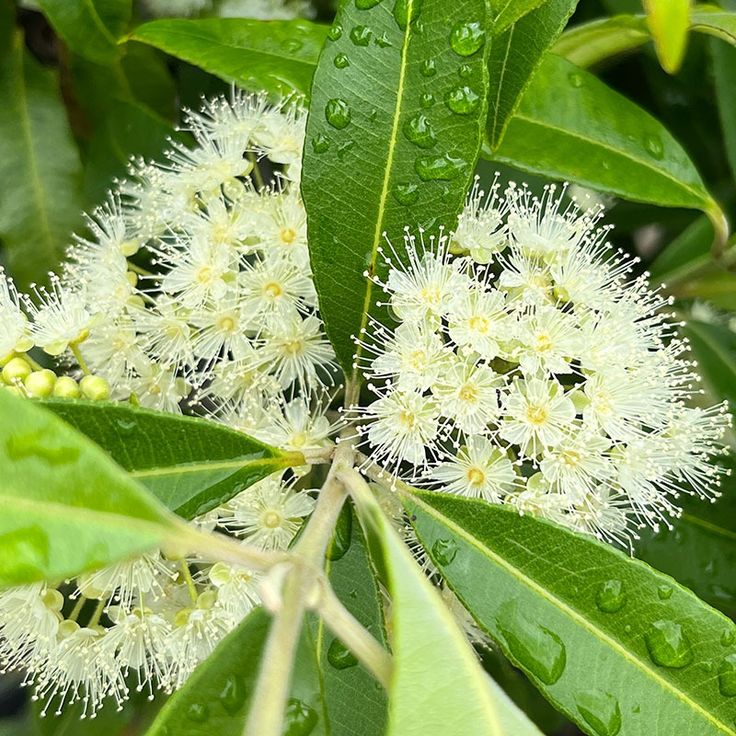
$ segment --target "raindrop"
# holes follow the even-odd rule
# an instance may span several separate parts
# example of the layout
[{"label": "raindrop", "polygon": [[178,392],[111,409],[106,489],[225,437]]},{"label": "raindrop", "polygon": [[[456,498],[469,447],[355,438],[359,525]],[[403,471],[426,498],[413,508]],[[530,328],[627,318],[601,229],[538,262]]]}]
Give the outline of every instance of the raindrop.
[{"label": "raindrop", "polygon": [[736,640],[736,628],[730,627],[723,631],[720,639],[720,643],[724,646],[731,646]]},{"label": "raindrop", "polygon": [[609,694],[599,690],[594,690],[581,693],[575,698],[577,708],[584,720],[598,736],[615,736],[621,731],[622,721],[619,703],[616,698]]},{"label": "raindrop", "polygon": [[583,79],[582,75],[578,72],[572,72],[568,74],[568,80],[573,88],[580,88],[583,83]]},{"label": "raindrop", "polygon": [[356,25],[350,32],[350,38],[354,45],[361,47],[365,47],[368,46],[373,35],[371,29],[363,25]]},{"label": "raindrop", "polygon": [[339,69],[343,69],[349,66],[350,62],[347,54],[343,53],[338,53],[334,58],[333,62],[335,67]]},{"label": "raindrop", "polygon": [[497,621],[498,627],[513,657],[533,675],[546,685],[552,685],[559,680],[566,666],[566,649],[561,639],[554,633],[530,618],[522,611],[518,603],[510,602],[501,607]]},{"label": "raindrop", "polygon": [[312,140],[312,147],[315,153],[320,154],[325,152],[329,149],[330,145],[330,140],[323,134],[319,132]]},{"label": "raindrop", "polygon": [[693,656],[690,644],[680,625],[670,620],[660,620],[653,623],[651,629],[644,635],[646,647],[653,662],[659,666],[677,669],[681,668],[691,663]]},{"label": "raindrop", "polygon": [[364,10],[370,9],[374,7],[379,4],[383,0],[355,0],[356,8]]},{"label": "raindrop", "polygon": [[337,149],[337,155],[340,160],[343,160],[345,156],[353,147],[355,143],[353,140],[348,140],[339,145]]},{"label": "raindrop", "polygon": [[339,639],[333,639],[328,649],[327,658],[330,664],[337,669],[341,670],[355,666],[357,663],[357,659],[342,643]]},{"label": "raindrop", "polygon": [[303,42],[294,38],[285,40],[282,44],[282,49],[289,53],[295,53],[300,50],[303,46]]},{"label": "raindrop", "polygon": [[433,94],[428,92],[422,94],[420,98],[420,104],[422,108],[427,109],[433,106],[435,102],[435,98]]},{"label": "raindrop", "polygon": [[727,697],[732,697],[736,696],[736,654],[730,654],[723,659],[718,671],[718,680],[720,693]]},{"label": "raindrop", "polygon": [[457,23],[450,32],[450,44],[453,50],[459,55],[465,57],[472,55],[482,48],[485,42],[485,33],[481,23],[477,22]]},{"label": "raindrop", "polygon": [[433,559],[441,566],[448,566],[453,562],[457,554],[458,549],[457,544],[453,539],[437,539],[434,543],[431,549]]},{"label": "raindrop", "polygon": [[302,701],[297,699],[290,699],[287,705],[285,717],[284,736],[308,736],[314,729],[318,722],[318,716],[315,710]]},{"label": "raindrop", "polygon": [[661,139],[655,135],[648,135],[643,142],[646,150],[654,159],[661,160],[664,154],[664,148]]},{"label": "raindrop", "polygon": [[346,101],[340,98],[334,98],[329,100],[325,108],[325,115],[328,123],[337,129],[344,129],[350,123],[351,117],[350,109]]},{"label": "raindrop", "polygon": [[341,559],[347,552],[351,544],[352,524],[352,514],[348,506],[345,506],[343,511],[340,515],[337,522],[331,544],[329,547],[326,555],[329,560],[334,561]]},{"label": "raindrop", "polygon": [[629,634],[632,630],[632,626],[630,624],[626,624],[624,627],[624,629],[625,633]]},{"label": "raindrop", "polygon": [[411,5],[411,18],[409,18],[410,9],[408,0],[396,0],[393,11],[394,18],[398,26],[403,30],[405,30],[409,22],[415,23],[420,14],[421,10],[422,0],[415,0]]},{"label": "raindrop", "polygon": [[468,64],[461,64],[458,70],[458,73],[461,78],[467,78],[472,76],[473,71],[472,67]]},{"label": "raindrop", "polygon": [[368,117],[371,122],[375,122],[377,118],[378,114],[378,110],[374,107],[369,114]]},{"label": "raindrop", "polygon": [[612,613],[616,612],[622,608],[627,600],[623,588],[623,582],[617,579],[610,579],[601,584],[596,595],[596,604],[599,609],[606,613]]},{"label": "raindrop", "polygon": [[333,41],[338,40],[342,35],[342,27],[339,25],[333,25],[328,32],[328,38]]},{"label": "raindrop", "polygon": [[198,723],[203,723],[209,718],[209,709],[207,705],[203,703],[198,703],[196,702],[189,705],[186,711],[186,715],[189,720]]},{"label": "raindrop", "polygon": [[116,419],[116,425],[121,432],[122,433],[127,435],[131,434],[136,430],[137,426],[137,422],[133,420]]},{"label": "raindrop", "polygon": [[428,119],[425,115],[420,113],[406,121],[403,127],[403,131],[406,138],[411,142],[421,148],[426,149],[432,148],[437,142],[436,135],[432,126]]},{"label": "raindrop", "polygon": [[394,198],[401,204],[406,206],[414,204],[417,200],[419,195],[419,188],[417,184],[410,182],[404,182],[396,185],[393,191]]},{"label": "raindrop", "polygon": [[469,114],[476,110],[480,103],[480,96],[468,86],[463,86],[450,91],[445,98],[445,102],[448,108],[453,112],[459,114]]},{"label": "raindrop", "polygon": [[415,169],[420,178],[424,181],[448,180],[453,180],[462,174],[467,168],[467,161],[461,158],[452,156],[445,154],[444,156],[432,157],[421,157],[416,159],[415,164]]},{"label": "raindrop", "polygon": [[430,59],[423,62],[420,68],[421,74],[426,77],[433,77],[436,73],[436,64],[434,60]]},{"label": "raindrop", "polygon": [[672,597],[673,590],[672,586],[666,585],[660,585],[657,590],[658,598],[661,600],[667,600]]},{"label": "raindrop", "polygon": [[391,42],[388,37],[388,35],[384,32],[381,36],[377,36],[374,40],[375,45],[379,46],[381,48],[386,48],[392,46]]},{"label": "raindrop", "polygon": [[245,702],[247,695],[247,690],[245,680],[237,675],[229,675],[226,679],[223,687],[218,697],[219,700],[226,712],[230,715],[235,715],[241,708]]}]

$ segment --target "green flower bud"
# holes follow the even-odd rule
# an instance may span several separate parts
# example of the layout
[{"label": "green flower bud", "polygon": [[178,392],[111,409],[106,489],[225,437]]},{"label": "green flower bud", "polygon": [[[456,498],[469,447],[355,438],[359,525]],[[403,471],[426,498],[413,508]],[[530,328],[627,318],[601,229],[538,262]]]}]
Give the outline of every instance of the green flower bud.
[{"label": "green flower bud", "polygon": [[110,388],[108,383],[102,376],[87,375],[82,378],[79,385],[83,396],[87,398],[95,401],[108,399],[110,395]]},{"label": "green flower bud", "polygon": [[14,357],[6,363],[1,372],[3,381],[8,384],[15,384],[23,381],[32,373],[32,367],[23,357]]},{"label": "green flower bud", "polygon": [[43,370],[33,371],[25,378],[24,383],[26,389],[29,396],[39,398],[47,397],[52,394],[57,378],[56,374],[52,371],[48,369],[41,369]]},{"label": "green flower bud", "polygon": [[79,386],[76,380],[68,376],[60,376],[57,379],[52,392],[54,397],[70,399],[74,399],[79,398],[81,394]]}]

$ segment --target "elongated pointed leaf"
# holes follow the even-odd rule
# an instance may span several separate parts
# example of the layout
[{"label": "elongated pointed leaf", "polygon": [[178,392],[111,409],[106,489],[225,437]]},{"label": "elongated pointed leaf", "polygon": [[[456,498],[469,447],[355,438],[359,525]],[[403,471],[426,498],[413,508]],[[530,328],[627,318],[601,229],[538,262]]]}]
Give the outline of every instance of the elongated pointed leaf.
[{"label": "elongated pointed leaf", "polygon": [[490,0],[491,20],[491,27],[496,35],[504,32],[512,25],[525,15],[544,4],[547,0]]},{"label": "elongated pointed leaf", "polygon": [[489,57],[489,102],[487,132],[487,139],[492,149],[496,148],[502,138],[509,120],[540,62],[544,53],[560,34],[577,4],[577,0],[546,0],[543,4],[517,21],[494,40]]},{"label": "elongated pointed leaf", "polygon": [[736,44],[736,12],[726,12],[712,5],[705,7],[701,7],[692,12],[691,17],[691,26],[693,30],[698,31],[721,38],[731,44]]},{"label": "elongated pointed leaf", "polygon": [[176,535],[179,523],[100,449],[53,414],[29,400],[16,398],[4,390],[0,390],[0,557],[0,588],[42,580],[58,581],[162,545]]},{"label": "elongated pointed leaf", "polygon": [[5,249],[5,258],[10,272],[23,287],[32,281],[42,281],[47,271],[55,267],[67,243],[68,236],[81,221],[81,166],[62,102],[56,73],[43,67],[25,51],[23,35],[18,30],[10,32],[8,24],[0,23],[0,127],[0,239]]},{"label": "elongated pointed leaf", "polygon": [[690,20],[690,14],[691,0],[644,0],[644,5],[647,12],[647,22],[653,37],[657,55],[663,68],[670,73],[675,73],[679,68],[684,57]]},{"label": "elongated pointed leaf", "polygon": [[505,507],[437,493],[415,492],[403,498],[419,538],[444,577],[481,626],[497,641],[509,658],[526,673],[551,702],[588,733],[633,736],[670,736],[678,733],[718,736],[736,733],[736,700],[730,696],[732,663],[736,650],[736,625],[667,576],[605,544],[529,516],[522,517]]},{"label": "elongated pointed leaf", "polygon": [[570,180],[632,200],[667,206],[702,209],[723,229],[722,213],[706,189],[694,165],[684,150],[655,118],[587,72],[552,54],[548,54],[525,93],[517,113],[512,117],[504,139],[494,158],[527,171]]},{"label": "elongated pointed leaf", "polygon": [[358,499],[358,512],[381,568],[385,573],[391,600],[390,628],[394,667],[389,695],[389,717],[386,736],[425,736],[430,733],[456,736],[539,736],[538,730],[495,685],[481,668],[471,647],[449,610],[416,563],[373,499]]},{"label": "elongated pointed leaf", "polygon": [[689,340],[692,352],[698,363],[698,373],[703,380],[706,389],[714,401],[728,400],[733,410],[736,410],[736,334],[726,326],[711,324],[695,320],[689,320],[683,329],[683,333]]},{"label": "elongated pointed leaf", "polygon": [[326,37],[327,27],[301,19],[284,21],[264,21],[236,18],[211,18],[198,20],[174,19],[155,20],[138,27],[128,38],[151,45],[240,87],[257,92],[263,91],[279,96],[295,92],[308,94],[320,49]]},{"label": "elongated pointed leaf", "polygon": [[[721,124],[721,130],[728,160],[734,181],[736,179],[736,96],[734,92],[736,88],[736,46],[727,44],[719,40],[712,40],[711,48],[716,95]],[[736,19],[734,25],[734,33],[736,37]]]},{"label": "elongated pointed leaf", "polygon": [[187,519],[205,513],[223,503],[250,485],[279,470],[305,463],[301,453],[282,452],[241,433],[211,421],[153,411],[125,404],[59,400],[45,400],[43,404],[76,429],[86,435],[110,454],[112,458],[154,494],[168,508]]},{"label": "elongated pointed leaf", "polygon": [[307,212],[311,261],[324,324],[344,371],[353,373],[353,339],[367,323],[367,310],[374,308],[377,296],[365,272],[384,272],[378,251],[386,232],[401,253],[403,228],[454,226],[468,188],[478,154],[484,120],[487,77],[486,6],[484,0],[459,0],[449,5],[443,0],[410,1],[343,3],[315,72],[303,165],[302,190]]},{"label": "elongated pointed leaf", "polygon": [[72,50],[88,60],[103,64],[112,62],[118,58],[120,50],[117,44],[117,37],[125,31],[131,15],[131,0],[39,0],[39,5],[57,32]]}]

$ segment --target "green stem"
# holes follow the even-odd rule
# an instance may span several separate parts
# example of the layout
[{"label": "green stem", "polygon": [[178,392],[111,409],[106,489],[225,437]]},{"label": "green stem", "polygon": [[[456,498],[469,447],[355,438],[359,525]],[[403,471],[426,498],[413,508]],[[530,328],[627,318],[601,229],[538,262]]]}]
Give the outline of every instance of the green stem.
[{"label": "green stem", "polygon": [[87,600],[86,596],[80,595],[80,596],[69,616],[68,619],[76,622],[83,607]]},{"label": "green stem", "polygon": [[99,622],[105,607],[105,600],[100,600],[97,605],[87,625],[88,628],[93,628],[98,625]]},{"label": "green stem", "polygon": [[180,559],[179,564],[180,570],[186,584],[191,599],[193,603],[196,603],[198,596],[197,590],[187,563],[185,559]]},{"label": "green stem", "polygon": [[261,172],[259,167],[257,158],[253,152],[248,152],[248,158],[253,165],[253,170],[252,172],[259,190],[265,188],[265,183]]},{"label": "green stem", "polygon": [[128,261],[128,269],[139,275],[146,276],[153,276],[153,273],[145,269],[130,261]]},{"label": "green stem", "polygon": [[85,375],[91,375],[91,372],[79,349],[78,344],[72,342],[69,346],[72,353],[79,366]]}]

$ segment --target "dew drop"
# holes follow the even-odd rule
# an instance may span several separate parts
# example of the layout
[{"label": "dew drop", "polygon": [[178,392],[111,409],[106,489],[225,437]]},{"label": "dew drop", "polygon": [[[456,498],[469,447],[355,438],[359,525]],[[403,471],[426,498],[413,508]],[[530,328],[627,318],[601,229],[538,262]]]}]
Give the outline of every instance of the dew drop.
[{"label": "dew drop", "polygon": [[645,635],[645,643],[652,661],[659,666],[676,669],[681,668],[691,663],[693,656],[690,644],[680,625],[670,620],[660,620],[653,623],[651,628]]},{"label": "dew drop", "polygon": [[135,432],[137,426],[137,422],[133,420],[116,419],[116,425],[123,435],[124,434],[129,435]]},{"label": "dew drop", "polygon": [[501,606],[497,623],[498,627],[513,657],[534,676],[547,685],[552,685],[559,680],[566,666],[566,650],[562,641],[555,633],[528,617],[514,601]]},{"label": "dew drop", "polygon": [[485,44],[485,32],[480,22],[466,22],[456,24],[452,29],[450,35],[450,45],[454,52],[461,56],[466,57],[476,53]]},{"label": "dew drop", "polygon": [[338,145],[337,149],[337,153],[338,159],[343,160],[347,153],[352,149],[355,144],[354,140],[348,140]]},{"label": "dew drop", "polygon": [[629,634],[632,630],[632,626],[630,624],[626,624],[624,627],[624,629],[625,633]]},{"label": "dew drop", "polygon": [[423,62],[420,68],[421,74],[425,77],[431,77],[435,75],[437,70],[435,60],[430,59]]},{"label": "dew drop", "polygon": [[388,35],[384,32],[379,36],[375,37],[374,41],[375,45],[379,46],[381,48],[386,48],[392,46],[391,42],[388,37]]},{"label": "dew drop", "polygon": [[367,26],[361,25],[356,25],[350,32],[350,38],[353,44],[360,47],[367,47],[370,43],[373,33]]},{"label": "dew drop", "polygon": [[396,0],[393,11],[393,15],[396,22],[400,29],[405,30],[409,22],[414,23],[420,15],[422,3],[422,0],[415,0],[411,5],[411,18],[409,18],[410,9],[408,0]]},{"label": "dew drop", "polygon": [[379,4],[383,0],[355,0],[356,8],[364,10],[370,9],[374,7]]},{"label": "dew drop", "polygon": [[303,42],[295,38],[291,38],[286,40],[282,44],[282,49],[289,53],[295,53],[299,51],[303,46]]},{"label": "dew drop", "polygon": [[419,188],[417,184],[412,182],[404,182],[396,185],[393,191],[394,198],[401,204],[407,206],[414,204],[417,200],[419,196]]},{"label": "dew drop", "polygon": [[341,670],[349,668],[357,665],[357,659],[350,650],[345,647],[340,640],[335,638],[331,643],[328,649],[327,658],[330,664],[337,669]]},{"label": "dew drop", "polygon": [[661,160],[664,154],[664,148],[661,140],[658,136],[650,135],[645,138],[644,145],[646,150],[654,159]]},{"label": "dew drop", "polygon": [[196,702],[189,705],[186,711],[186,717],[191,721],[198,723],[203,723],[209,718],[209,709],[207,705],[203,703],[198,703]]},{"label": "dew drop", "polygon": [[431,550],[432,556],[440,566],[445,566],[450,565],[454,560],[457,554],[458,549],[457,544],[453,539],[437,539],[434,543]]},{"label": "dew drop", "polygon": [[340,98],[334,98],[329,100],[325,108],[325,115],[328,123],[337,129],[344,129],[350,123],[351,117],[350,109],[346,101]]},{"label": "dew drop", "polygon": [[606,613],[612,613],[616,612],[622,608],[627,600],[623,588],[623,584],[621,580],[615,579],[611,579],[602,583],[596,594],[596,604],[599,609]]},{"label": "dew drop", "polygon": [[437,141],[435,132],[429,120],[425,115],[420,113],[411,118],[404,123],[403,130],[405,137],[412,143],[423,149],[428,149],[433,147]]},{"label": "dew drop", "polygon": [[352,599],[357,599],[358,595],[357,590],[353,589],[348,592],[348,597],[350,597]]},{"label": "dew drop", "polygon": [[453,112],[457,114],[469,114],[476,110],[480,103],[480,96],[468,86],[463,86],[450,91],[445,98],[445,102],[448,108]]},{"label": "dew drop", "polygon": [[339,69],[343,69],[349,66],[350,62],[347,54],[343,53],[338,53],[334,58],[333,62],[335,67]]},{"label": "dew drop", "polygon": [[318,716],[315,710],[302,701],[297,699],[290,699],[288,702],[285,715],[284,736],[308,736],[314,729],[318,721]]},{"label": "dew drop", "polygon": [[370,112],[368,116],[368,117],[371,122],[375,122],[377,118],[378,114],[378,110],[374,107]]},{"label": "dew drop", "polygon": [[433,106],[435,102],[435,98],[433,94],[428,92],[422,94],[420,98],[420,104],[423,109],[428,109]]},{"label": "dew drop", "polygon": [[347,505],[338,518],[331,544],[328,549],[326,555],[329,560],[334,561],[341,559],[347,552],[351,544],[352,526],[352,513]]},{"label": "dew drop", "polygon": [[730,654],[723,659],[718,671],[718,681],[720,693],[726,697],[732,697],[736,696],[736,654]]},{"label": "dew drop", "polygon": [[583,83],[583,76],[578,72],[572,72],[568,74],[568,80],[572,87],[576,88],[580,88]]},{"label": "dew drop", "polygon": [[329,149],[330,145],[330,140],[323,134],[319,132],[312,140],[312,147],[314,152],[318,154],[324,153]]},{"label": "dew drop", "polygon": [[342,35],[342,27],[339,25],[334,25],[329,29],[328,34],[328,38],[333,41],[338,40]]},{"label": "dew drop", "polygon": [[424,181],[433,181],[442,180],[447,181],[455,179],[463,173],[467,168],[467,161],[461,158],[446,155],[435,157],[420,157],[415,160],[415,169],[420,178]]},{"label": "dew drop", "polygon": [[726,646],[731,646],[736,640],[736,628],[730,627],[723,631],[720,640],[721,645]]},{"label": "dew drop", "polygon": [[598,736],[615,736],[621,731],[622,719],[618,700],[610,694],[596,689],[576,695],[575,702],[578,710],[585,721]]},{"label": "dew drop", "polygon": [[472,67],[468,64],[462,64],[458,69],[458,73],[461,78],[467,78],[472,76],[473,71]]},{"label": "dew drop", "polygon": [[235,715],[241,708],[245,702],[247,695],[247,690],[245,680],[237,675],[229,675],[226,679],[218,698],[224,709],[230,715]]},{"label": "dew drop", "polygon": [[672,586],[666,585],[660,585],[657,590],[658,598],[661,600],[666,600],[670,599],[673,593],[673,589]]}]

